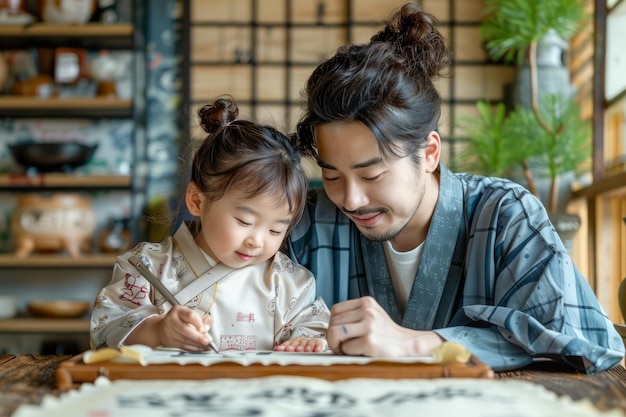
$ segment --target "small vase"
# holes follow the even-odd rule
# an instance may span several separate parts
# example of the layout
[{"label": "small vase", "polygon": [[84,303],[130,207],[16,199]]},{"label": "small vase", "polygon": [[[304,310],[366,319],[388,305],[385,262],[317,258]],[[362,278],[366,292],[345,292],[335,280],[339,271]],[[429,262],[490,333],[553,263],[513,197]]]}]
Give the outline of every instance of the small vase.
[{"label": "small vase", "polygon": [[121,253],[131,248],[131,235],[127,225],[128,223],[128,219],[124,219],[114,218],[109,221],[109,224],[102,234],[99,240],[99,249],[104,253]]}]

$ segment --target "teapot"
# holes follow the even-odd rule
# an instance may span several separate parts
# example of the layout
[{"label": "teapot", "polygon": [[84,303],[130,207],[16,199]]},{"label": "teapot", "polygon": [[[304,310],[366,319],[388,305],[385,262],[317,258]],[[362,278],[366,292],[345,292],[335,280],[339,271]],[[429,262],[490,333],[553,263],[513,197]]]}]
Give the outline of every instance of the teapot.
[{"label": "teapot", "polygon": [[91,236],[96,226],[95,214],[92,208],[91,199],[87,196],[71,193],[59,193],[47,197],[34,193],[18,195],[17,206],[12,216],[12,230],[16,245],[15,256],[19,258],[26,258],[33,250],[46,251],[59,251],[65,249],[71,257],[78,258],[83,248],[89,248]]},{"label": "teapot", "polygon": [[97,89],[98,95],[105,96],[117,97],[116,80],[120,79],[127,73],[128,69],[127,63],[118,57],[111,55],[107,50],[101,50],[98,55],[89,61],[87,67],[88,74],[91,79],[97,81]]}]

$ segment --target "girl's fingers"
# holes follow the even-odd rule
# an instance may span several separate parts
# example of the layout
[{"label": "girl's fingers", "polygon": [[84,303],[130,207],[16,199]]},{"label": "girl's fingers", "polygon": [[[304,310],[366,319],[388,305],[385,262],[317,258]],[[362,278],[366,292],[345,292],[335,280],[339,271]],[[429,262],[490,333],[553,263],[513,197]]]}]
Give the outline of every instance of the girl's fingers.
[{"label": "girl's fingers", "polygon": [[196,312],[186,307],[180,307],[176,312],[178,318],[183,322],[191,325],[199,331],[202,331],[203,325],[204,325],[202,317]]},{"label": "girl's fingers", "polygon": [[324,340],[317,338],[309,338],[300,337],[288,340],[280,345],[274,347],[274,351],[297,352],[319,352],[323,351],[326,346]]}]

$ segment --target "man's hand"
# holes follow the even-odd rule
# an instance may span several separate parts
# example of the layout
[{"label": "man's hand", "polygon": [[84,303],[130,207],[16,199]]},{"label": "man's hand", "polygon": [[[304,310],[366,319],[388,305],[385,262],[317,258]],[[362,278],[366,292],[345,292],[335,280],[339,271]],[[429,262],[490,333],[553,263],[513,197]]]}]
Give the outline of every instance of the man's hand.
[{"label": "man's hand", "polygon": [[378,303],[371,297],[362,297],[335,304],[331,309],[331,317],[327,334],[328,346],[334,353],[375,357],[429,356],[432,350],[443,343],[443,338],[431,331],[418,331],[405,328],[395,323]]}]

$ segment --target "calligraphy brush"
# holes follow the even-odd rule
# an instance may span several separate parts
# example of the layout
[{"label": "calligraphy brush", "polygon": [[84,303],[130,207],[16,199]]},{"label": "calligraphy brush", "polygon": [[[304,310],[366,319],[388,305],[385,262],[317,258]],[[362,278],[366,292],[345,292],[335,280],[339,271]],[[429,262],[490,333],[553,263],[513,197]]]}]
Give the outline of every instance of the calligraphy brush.
[{"label": "calligraphy brush", "polygon": [[[163,284],[146,266],[143,262],[141,262],[136,256],[132,256],[128,258],[129,263],[136,268],[138,272],[142,274],[155,288],[172,306],[177,305],[181,305],[179,301],[175,297]],[[219,353],[219,352],[213,338],[208,331],[207,335],[209,338],[209,346],[214,352]]]}]

